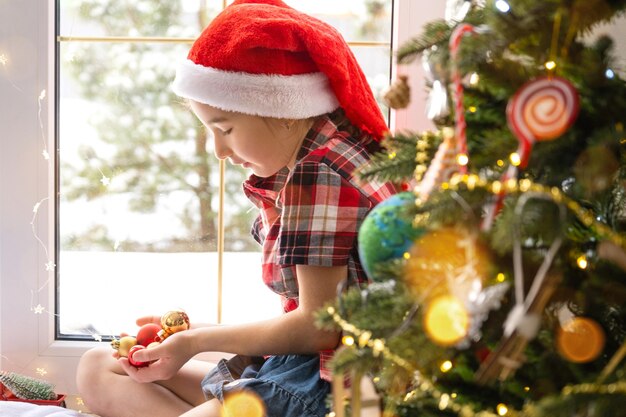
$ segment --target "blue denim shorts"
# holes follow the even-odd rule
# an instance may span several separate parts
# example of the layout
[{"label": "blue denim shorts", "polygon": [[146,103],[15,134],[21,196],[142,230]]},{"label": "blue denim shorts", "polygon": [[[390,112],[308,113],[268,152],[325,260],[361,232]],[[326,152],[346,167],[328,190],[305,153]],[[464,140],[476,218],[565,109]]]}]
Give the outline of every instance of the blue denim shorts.
[{"label": "blue denim shorts", "polygon": [[206,375],[201,384],[204,393],[207,399],[216,398],[222,402],[229,393],[245,390],[250,390],[257,394],[265,403],[267,417],[324,417],[329,411],[326,407],[326,398],[330,392],[330,384],[320,378],[319,369],[319,355],[297,355],[271,356],[266,360],[262,358],[241,356],[238,355],[228,360],[222,360]]}]

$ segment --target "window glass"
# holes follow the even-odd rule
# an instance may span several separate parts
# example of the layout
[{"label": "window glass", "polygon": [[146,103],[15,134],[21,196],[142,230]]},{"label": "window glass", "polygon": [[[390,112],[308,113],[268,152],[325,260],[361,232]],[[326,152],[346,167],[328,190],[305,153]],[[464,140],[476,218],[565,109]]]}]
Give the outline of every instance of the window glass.
[{"label": "window glass", "polygon": [[[58,71],[58,145],[57,304],[58,330],[61,337],[112,335],[134,330],[134,319],[145,314],[161,314],[172,308],[184,308],[195,322],[241,322],[275,315],[281,310],[276,296],[260,282],[260,249],[248,233],[256,212],[241,191],[241,183],[250,173],[227,164],[221,191],[220,167],[213,155],[210,137],[181,100],[170,91],[176,63],[185,56],[192,39],[223,6],[223,1],[63,0],[57,3],[59,20]],[[391,1],[348,1],[351,7],[333,7],[330,2],[289,1],[292,6],[314,14],[340,28],[346,38],[383,44],[353,46],[375,93],[388,84],[390,49]],[[223,264],[219,265],[217,233],[220,192],[224,197],[224,245]],[[373,3],[384,3],[383,12],[367,13]],[[220,272],[223,276],[222,295],[220,300],[218,281]]]}]

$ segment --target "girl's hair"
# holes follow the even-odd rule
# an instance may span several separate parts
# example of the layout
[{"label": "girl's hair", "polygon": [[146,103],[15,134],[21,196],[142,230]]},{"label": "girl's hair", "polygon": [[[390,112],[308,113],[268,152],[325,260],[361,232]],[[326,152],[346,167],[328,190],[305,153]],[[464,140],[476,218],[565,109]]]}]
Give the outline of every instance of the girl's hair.
[{"label": "girl's hair", "polygon": [[382,150],[380,143],[374,140],[373,137],[352,124],[345,114],[345,111],[340,107],[327,115],[336,126],[338,130],[345,132],[350,136],[362,142],[370,153],[378,152]]}]

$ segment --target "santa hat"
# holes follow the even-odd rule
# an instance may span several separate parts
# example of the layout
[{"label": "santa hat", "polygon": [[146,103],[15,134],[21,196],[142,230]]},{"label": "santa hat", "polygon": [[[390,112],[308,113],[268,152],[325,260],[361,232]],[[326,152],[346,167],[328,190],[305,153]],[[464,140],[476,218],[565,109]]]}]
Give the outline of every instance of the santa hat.
[{"label": "santa hat", "polygon": [[223,110],[268,117],[291,119],[301,119],[325,114],[342,107],[352,124],[379,140],[388,129],[367,81],[351,50],[340,34],[331,26],[288,6],[280,0],[237,0],[227,7],[211,22],[194,43],[185,61],[178,67],[173,87],[175,93],[182,97],[210,105]]}]

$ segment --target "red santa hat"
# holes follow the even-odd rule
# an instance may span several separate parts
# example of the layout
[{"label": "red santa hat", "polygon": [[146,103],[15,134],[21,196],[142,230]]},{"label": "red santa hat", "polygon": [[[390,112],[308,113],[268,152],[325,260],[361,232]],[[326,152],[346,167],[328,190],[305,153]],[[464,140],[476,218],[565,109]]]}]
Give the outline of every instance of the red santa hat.
[{"label": "red santa hat", "polygon": [[280,0],[236,0],[219,14],[195,41],[185,61],[178,67],[173,89],[177,95],[224,110],[274,118],[299,119],[321,115],[342,107],[352,124],[379,140],[388,129],[365,76],[346,42],[333,27],[317,19],[293,9]]}]

